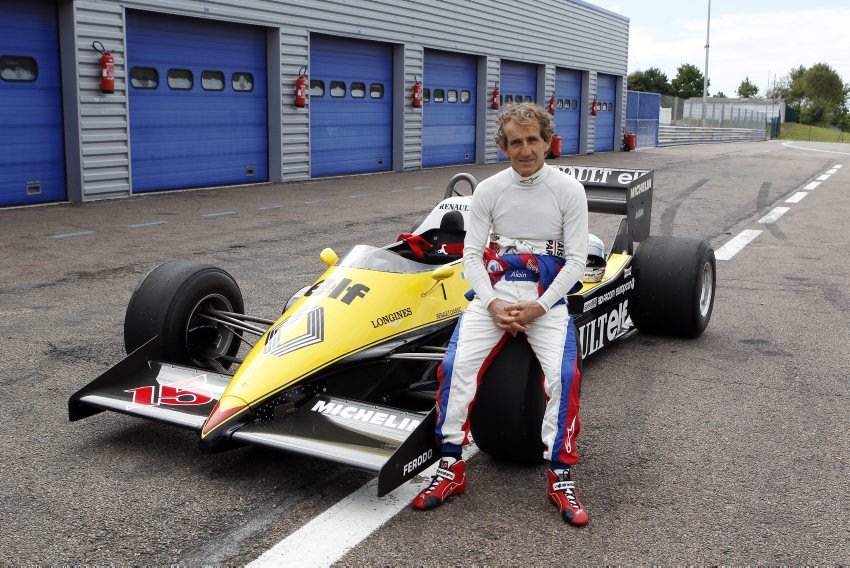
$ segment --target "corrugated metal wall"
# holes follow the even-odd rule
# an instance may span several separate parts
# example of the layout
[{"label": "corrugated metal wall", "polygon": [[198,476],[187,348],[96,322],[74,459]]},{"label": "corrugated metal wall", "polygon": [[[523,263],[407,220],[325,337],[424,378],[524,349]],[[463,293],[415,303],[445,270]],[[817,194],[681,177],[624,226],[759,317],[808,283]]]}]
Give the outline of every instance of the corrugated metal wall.
[{"label": "corrugated metal wall", "polygon": [[[546,101],[552,92],[555,66],[589,71],[590,97],[595,91],[595,72],[626,76],[628,49],[628,19],[576,0],[470,0],[460,3],[428,0],[412,3],[392,0],[300,2],[296,0],[254,0],[245,3],[232,0],[72,0],[76,50],[83,200],[128,195],[131,190],[125,60],[124,19],[126,9],[137,9],[245,23],[269,28],[270,49],[280,48],[280,74],[268,82],[280,87],[281,100],[279,117],[281,137],[277,144],[270,140],[270,152],[280,151],[280,160],[270,159],[270,164],[280,164],[280,172],[270,171],[271,180],[301,180],[309,178],[309,108],[296,109],[291,103],[299,67],[309,64],[309,32],[314,32],[394,43],[402,49],[403,89],[403,124],[395,127],[396,169],[410,170],[421,166],[422,111],[410,108],[407,100],[415,75],[421,76],[424,47],[474,54],[486,59],[486,79],[481,72],[485,96],[479,96],[479,107],[487,98],[498,78],[500,58],[545,65]],[[96,39],[115,52],[115,95],[101,95],[99,91],[99,55],[90,46]],[[492,141],[495,111],[487,110],[479,129],[477,159],[494,163],[498,153]],[[593,120],[588,121],[586,147],[593,148]],[[517,41],[517,15],[522,15],[522,41]]]}]

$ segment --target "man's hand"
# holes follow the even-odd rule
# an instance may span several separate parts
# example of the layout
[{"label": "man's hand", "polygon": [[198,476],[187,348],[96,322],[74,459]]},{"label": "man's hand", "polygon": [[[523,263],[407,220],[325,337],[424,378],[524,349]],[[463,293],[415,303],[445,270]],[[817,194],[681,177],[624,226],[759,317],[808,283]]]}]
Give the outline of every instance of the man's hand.
[{"label": "man's hand", "polygon": [[507,309],[509,305],[503,300],[496,298],[488,306],[488,310],[497,327],[510,333],[514,336],[521,332],[527,331],[527,328],[518,321],[516,314]]},{"label": "man's hand", "polygon": [[537,301],[527,301],[514,304],[509,304],[505,305],[505,310],[513,317],[513,321],[522,326],[525,326],[546,313],[545,309]]}]

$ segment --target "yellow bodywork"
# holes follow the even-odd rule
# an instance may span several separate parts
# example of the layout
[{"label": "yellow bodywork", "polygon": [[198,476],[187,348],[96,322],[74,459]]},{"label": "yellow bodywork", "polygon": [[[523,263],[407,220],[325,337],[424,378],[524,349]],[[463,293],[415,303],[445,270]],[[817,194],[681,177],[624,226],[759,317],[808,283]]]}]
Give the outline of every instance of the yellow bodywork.
[{"label": "yellow bodywork", "polygon": [[204,437],[242,409],[259,403],[341,359],[400,335],[448,320],[456,319],[469,302],[463,296],[471,287],[463,275],[460,261],[430,272],[412,273],[395,273],[355,268],[331,266],[317,281],[263,336],[246,357],[223,394],[213,415],[223,413],[222,419],[210,419],[202,433]]}]

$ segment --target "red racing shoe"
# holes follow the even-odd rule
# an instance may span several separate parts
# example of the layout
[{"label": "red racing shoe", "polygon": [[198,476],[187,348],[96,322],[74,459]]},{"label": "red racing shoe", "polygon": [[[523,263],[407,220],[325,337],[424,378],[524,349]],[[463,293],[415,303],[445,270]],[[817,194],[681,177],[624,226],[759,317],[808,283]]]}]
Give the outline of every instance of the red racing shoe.
[{"label": "red racing shoe", "polygon": [[587,514],[584,509],[575,492],[575,482],[572,478],[572,473],[560,469],[558,475],[550,469],[548,472],[548,478],[549,482],[548,491],[549,498],[558,508],[565,522],[577,526],[585,525],[589,519]]},{"label": "red racing shoe", "polygon": [[435,508],[443,504],[448,497],[464,493],[467,486],[467,480],[465,476],[465,461],[457,460],[452,463],[443,458],[428,487],[417,495],[411,504],[415,509],[426,510]]}]

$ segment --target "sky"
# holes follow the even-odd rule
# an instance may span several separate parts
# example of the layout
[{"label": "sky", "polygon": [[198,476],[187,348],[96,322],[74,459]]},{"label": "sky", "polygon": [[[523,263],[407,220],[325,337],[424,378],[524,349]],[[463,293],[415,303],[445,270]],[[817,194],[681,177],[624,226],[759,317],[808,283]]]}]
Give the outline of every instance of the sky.
[{"label": "sky", "polygon": [[[729,97],[735,97],[737,88],[746,76],[759,88],[759,95],[763,96],[768,85],[788,74],[791,69],[802,65],[808,68],[817,63],[827,63],[840,75],[844,83],[850,83],[850,0],[711,0],[708,75],[710,82],[709,95],[721,91]],[[695,64],[704,74],[708,0],[588,0],[592,4],[630,18],[630,30],[628,73],[657,66],[672,81],[681,63]]]}]

